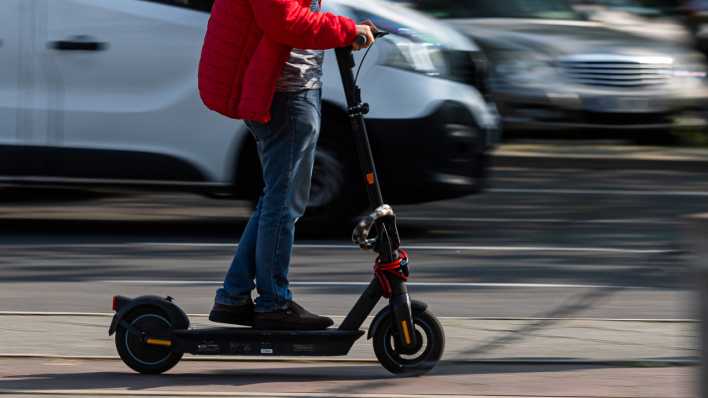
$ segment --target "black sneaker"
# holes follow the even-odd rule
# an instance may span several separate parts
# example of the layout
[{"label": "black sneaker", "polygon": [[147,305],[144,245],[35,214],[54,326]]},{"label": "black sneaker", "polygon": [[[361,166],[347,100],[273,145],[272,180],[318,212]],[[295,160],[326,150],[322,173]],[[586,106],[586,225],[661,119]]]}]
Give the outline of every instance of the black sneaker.
[{"label": "black sneaker", "polygon": [[254,320],[254,305],[253,300],[249,299],[241,305],[227,305],[215,303],[209,315],[209,321],[220,323],[234,324],[246,326],[253,326]]},{"label": "black sneaker", "polygon": [[254,326],[256,329],[269,330],[320,330],[325,329],[334,324],[331,318],[316,315],[309,312],[293,301],[290,301],[285,309],[263,313],[255,313],[254,318]]}]

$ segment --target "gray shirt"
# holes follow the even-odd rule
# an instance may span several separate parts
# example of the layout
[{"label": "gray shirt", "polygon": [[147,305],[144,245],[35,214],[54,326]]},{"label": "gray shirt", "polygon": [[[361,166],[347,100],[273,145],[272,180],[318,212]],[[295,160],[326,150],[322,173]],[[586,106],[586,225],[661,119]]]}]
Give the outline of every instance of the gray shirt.
[{"label": "gray shirt", "polygon": [[[321,85],[322,65],[324,57],[324,51],[320,50],[293,49],[288,60],[285,65],[281,76],[276,85],[276,90],[280,92],[290,92],[299,91],[307,89],[319,89]],[[311,5],[311,10],[315,12],[320,12],[320,0],[312,0]]]}]

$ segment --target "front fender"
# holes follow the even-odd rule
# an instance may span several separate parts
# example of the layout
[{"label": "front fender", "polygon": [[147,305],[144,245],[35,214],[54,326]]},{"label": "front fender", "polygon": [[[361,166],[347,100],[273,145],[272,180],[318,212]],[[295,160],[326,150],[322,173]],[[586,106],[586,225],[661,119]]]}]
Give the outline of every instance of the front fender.
[{"label": "front fender", "polygon": [[[369,328],[367,335],[367,339],[371,339],[375,333],[377,329],[386,317],[390,316],[391,312],[390,306],[386,306],[376,315]],[[423,313],[428,307],[426,303],[412,299],[411,304],[411,309],[413,314]]]},{"label": "front fender", "polygon": [[158,296],[150,295],[138,297],[134,299],[128,299],[122,296],[119,300],[120,306],[113,318],[108,332],[109,336],[114,334],[121,320],[128,314],[135,309],[141,307],[157,307],[166,314],[174,328],[175,329],[187,329],[190,323],[186,313],[169,299]]}]

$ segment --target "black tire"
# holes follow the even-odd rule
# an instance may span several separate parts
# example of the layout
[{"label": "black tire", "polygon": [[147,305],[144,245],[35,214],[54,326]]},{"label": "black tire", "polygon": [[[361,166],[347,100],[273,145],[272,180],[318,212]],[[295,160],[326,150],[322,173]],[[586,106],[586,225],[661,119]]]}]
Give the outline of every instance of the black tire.
[{"label": "black tire", "polygon": [[[354,154],[343,149],[345,145],[340,141],[333,140],[330,134],[323,134],[316,152],[311,184],[310,199],[306,212],[298,225],[298,230],[307,233],[321,233],[325,227],[328,232],[332,232],[331,228],[341,226],[348,232],[353,226],[355,217],[366,209],[367,204],[364,187],[355,184],[357,179]],[[249,143],[241,154],[235,187],[242,190],[237,197],[244,197],[252,201],[254,206],[263,188],[262,173],[254,144]],[[243,170],[250,170],[244,174]]]},{"label": "black tire", "polygon": [[361,180],[354,140],[351,131],[349,118],[338,108],[324,103],[323,108],[323,115],[321,131],[316,154],[310,194],[310,199],[307,210],[299,226],[305,232],[321,232],[326,229],[327,233],[339,233],[341,228],[342,237],[348,236],[356,218],[367,208],[368,204],[364,182]]},{"label": "black tire", "polygon": [[418,376],[426,373],[436,366],[444,353],[445,337],[443,329],[436,317],[427,311],[423,311],[413,316],[417,336],[420,346],[417,352],[411,355],[403,355],[397,352],[395,348],[396,330],[393,326],[393,320],[392,315],[384,319],[376,331],[373,338],[374,350],[377,358],[384,368],[394,374],[406,376]]},{"label": "black tire", "polygon": [[319,209],[323,209],[336,203],[341,197],[347,185],[346,176],[347,167],[339,158],[335,151],[319,147],[316,151],[308,207],[315,210]]},{"label": "black tire", "polygon": [[[142,336],[137,336],[119,325],[115,338],[115,342],[120,358],[132,369],[143,374],[161,374],[172,368],[181,360],[183,353],[172,351],[170,347],[148,345],[143,342]],[[150,336],[169,337],[172,326],[167,315],[157,307],[139,307],[127,314],[124,320],[139,330],[147,332]]]},{"label": "black tire", "polygon": [[632,139],[636,145],[645,146],[667,146],[676,145],[679,141],[679,137],[669,129],[665,129],[663,130],[653,131],[647,132],[643,131],[632,134]]},{"label": "black tire", "polygon": [[320,146],[317,150],[313,172],[312,182],[308,207],[302,221],[304,227],[317,227],[320,231],[322,227],[332,227],[341,226],[348,231],[353,225],[353,221],[365,208],[365,204],[352,186],[356,178],[351,164],[339,152],[332,148]]}]

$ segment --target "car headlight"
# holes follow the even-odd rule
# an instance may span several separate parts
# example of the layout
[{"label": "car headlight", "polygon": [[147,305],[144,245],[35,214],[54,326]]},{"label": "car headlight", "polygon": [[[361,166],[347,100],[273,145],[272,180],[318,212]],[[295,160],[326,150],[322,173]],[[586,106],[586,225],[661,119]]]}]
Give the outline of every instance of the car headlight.
[{"label": "car headlight", "polygon": [[433,76],[445,76],[448,72],[448,67],[443,49],[432,43],[414,41],[404,37],[398,36],[390,36],[388,40],[392,45],[382,61],[383,65],[425,74]]},{"label": "car headlight", "polygon": [[703,57],[698,55],[691,57],[685,57],[684,59],[676,60],[670,70],[670,74],[671,80],[675,88],[682,91],[702,87],[706,84],[706,77],[707,75]]},{"label": "car headlight", "polygon": [[494,81],[508,84],[519,85],[530,85],[547,83],[548,79],[556,75],[556,71],[551,61],[546,59],[522,53],[518,54],[512,55],[505,54],[503,57],[498,55],[494,58],[493,77]]},{"label": "car headlight", "polygon": [[707,74],[706,69],[704,65],[699,63],[693,64],[684,64],[674,65],[674,66],[671,72],[671,75],[676,78],[695,79],[702,79],[706,78]]},{"label": "car headlight", "polygon": [[[399,69],[471,84],[477,84],[484,69],[482,59],[477,55],[479,48],[473,45],[467,37],[451,29],[447,29],[443,26],[424,27],[417,25],[424,24],[424,20],[418,21],[416,27],[411,26],[403,22],[393,20],[360,8],[351,8],[350,11],[357,20],[368,20],[372,22],[378,27],[391,33],[376,45],[381,50],[378,64]],[[415,20],[422,17],[418,13],[409,19]]]},{"label": "car headlight", "polygon": [[672,73],[673,77],[686,78],[690,78],[701,79],[705,78],[707,74],[705,70],[686,68],[681,68],[679,69],[674,69]]}]

